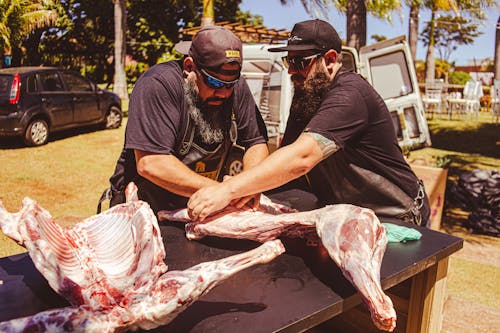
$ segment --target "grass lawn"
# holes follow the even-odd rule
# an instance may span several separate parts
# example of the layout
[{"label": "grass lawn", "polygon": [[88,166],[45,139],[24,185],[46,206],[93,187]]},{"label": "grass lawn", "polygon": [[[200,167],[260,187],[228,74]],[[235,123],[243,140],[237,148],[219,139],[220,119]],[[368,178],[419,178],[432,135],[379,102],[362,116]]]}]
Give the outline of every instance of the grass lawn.
[{"label": "grass lawn", "polygon": [[[58,134],[49,144],[36,148],[26,148],[14,140],[0,140],[0,198],[8,211],[19,211],[23,197],[28,196],[37,201],[52,214],[55,219],[61,222],[70,223],[95,214],[97,202],[102,192],[107,186],[123,144],[123,137],[125,126],[115,130],[95,131],[91,129]],[[490,114],[482,111],[479,121],[449,120],[433,119],[428,121],[433,143],[432,148],[426,148],[411,152],[409,156],[410,160],[440,161],[449,160],[448,182],[454,181],[460,173],[475,169],[500,170],[500,124],[492,124]],[[484,305],[498,309],[500,314],[498,275],[500,277],[500,265],[484,263],[453,257],[450,263],[450,273],[448,281],[448,295],[474,301]],[[442,224],[442,231],[464,238],[468,242],[479,244],[487,244],[500,250],[500,240],[495,237],[473,234],[462,225],[469,214],[445,202]],[[25,251],[0,233],[0,258]]]}]

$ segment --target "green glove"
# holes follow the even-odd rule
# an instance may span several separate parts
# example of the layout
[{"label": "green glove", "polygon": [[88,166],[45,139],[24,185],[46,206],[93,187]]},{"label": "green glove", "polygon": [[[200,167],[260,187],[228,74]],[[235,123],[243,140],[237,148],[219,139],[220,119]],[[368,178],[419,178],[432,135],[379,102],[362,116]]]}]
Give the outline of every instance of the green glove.
[{"label": "green glove", "polygon": [[388,241],[389,243],[400,242],[405,242],[411,240],[419,240],[422,235],[420,232],[415,229],[405,227],[390,223],[381,223],[385,228],[387,232]]}]

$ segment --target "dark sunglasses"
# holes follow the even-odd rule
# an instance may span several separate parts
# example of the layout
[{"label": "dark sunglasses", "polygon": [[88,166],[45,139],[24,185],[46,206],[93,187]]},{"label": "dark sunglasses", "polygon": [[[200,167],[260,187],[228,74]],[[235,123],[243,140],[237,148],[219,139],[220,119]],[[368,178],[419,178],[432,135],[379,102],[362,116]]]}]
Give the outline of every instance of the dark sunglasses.
[{"label": "dark sunglasses", "polygon": [[231,89],[239,80],[239,77],[236,79],[232,81],[227,81],[221,80],[212,76],[209,74],[203,69],[199,69],[199,71],[203,77],[204,81],[210,88],[215,89],[219,89],[225,86],[227,89]]},{"label": "dark sunglasses", "polygon": [[298,71],[301,71],[310,66],[313,60],[322,55],[322,53],[318,53],[313,55],[304,57],[299,56],[295,57],[290,57],[286,56],[282,57],[282,60],[285,68],[289,69],[290,68],[294,69]]}]

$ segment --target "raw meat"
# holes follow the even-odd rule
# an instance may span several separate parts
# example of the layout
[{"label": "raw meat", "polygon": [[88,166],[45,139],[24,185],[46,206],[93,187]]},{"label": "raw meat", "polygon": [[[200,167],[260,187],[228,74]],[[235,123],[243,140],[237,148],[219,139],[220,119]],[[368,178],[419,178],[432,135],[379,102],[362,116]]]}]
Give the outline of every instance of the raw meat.
[{"label": "raw meat", "polygon": [[52,219],[49,213],[30,199],[23,200],[23,208],[17,213],[9,214],[0,203],[0,225],[4,233],[26,247],[34,263],[55,290],[67,299],[74,306],[46,311],[30,316],[0,323],[0,332],[112,332],[138,328],[151,329],[168,323],[180,312],[225,279],[252,265],[269,262],[285,250],[280,240],[270,241],[253,250],[216,261],[202,263],[186,270],[166,272],[167,268],[163,261],[165,253],[157,221],[148,205],[137,200],[137,189],[132,182],[126,189],[127,203],[116,206],[101,214],[92,217],[67,230],[60,228]]},{"label": "raw meat", "polygon": [[131,289],[136,291],[147,290],[151,287],[152,281],[156,281],[161,274],[167,271],[167,267],[164,263],[165,253],[157,221],[148,204],[137,200],[135,184],[131,184],[127,190],[127,203],[113,207],[101,214],[93,216],[79,223],[74,228],[64,229],[53,220],[50,213],[28,198],[23,199],[23,206],[18,213],[10,214],[0,205],[0,225],[4,233],[26,248],[36,267],[47,280],[50,286],[73,305],[85,304],[94,309],[113,307],[127,301],[127,292]]},{"label": "raw meat", "polygon": [[327,250],[330,256],[341,269],[344,275],[357,289],[360,293],[371,314],[372,320],[378,329],[392,332],[396,325],[396,314],[391,300],[383,291],[380,284],[380,270],[387,243],[387,238],[385,229],[371,210],[351,205],[332,205],[324,208],[322,213],[316,223],[316,229],[323,245]]},{"label": "raw meat", "polygon": [[272,202],[269,198],[262,196],[260,208],[257,212],[250,209],[238,209],[232,206],[228,206],[222,211],[208,217],[202,222],[188,223],[191,222],[186,209],[174,211],[162,211],[158,212],[158,217],[160,221],[165,220],[183,222],[187,222],[185,229],[187,238],[191,240],[201,239],[206,236],[214,236],[254,240],[260,242],[275,239],[281,235],[292,237],[304,237],[312,235],[316,237],[314,228],[316,221],[319,217],[315,213],[307,214],[301,213],[288,207],[278,204]]},{"label": "raw meat", "polygon": [[199,239],[209,235],[213,236],[250,239],[263,242],[280,236],[293,237],[309,237],[313,234],[320,238],[321,242],[328,252],[330,256],[341,269],[344,275],[358,290],[371,313],[372,319],[377,328],[389,331],[394,330],[396,323],[396,314],[390,299],[383,291],[380,284],[380,269],[387,242],[387,233],[372,210],[346,204],[332,205],[306,212],[293,212],[283,206],[271,202],[266,198],[261,202],[260,211],[245,210],[228,207],[223,211],[209,217],[202,222],[191,222],[186,209],[175,211],[162,211],[158,213],[159,220],[166,220],[186,222],[186,234],[189,239]]}]

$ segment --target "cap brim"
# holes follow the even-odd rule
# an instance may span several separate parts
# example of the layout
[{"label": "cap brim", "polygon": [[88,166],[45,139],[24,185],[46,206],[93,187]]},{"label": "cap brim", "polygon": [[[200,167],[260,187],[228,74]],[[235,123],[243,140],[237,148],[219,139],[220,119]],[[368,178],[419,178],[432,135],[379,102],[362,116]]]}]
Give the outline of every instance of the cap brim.
[{"label": "cap brim", "polygon": [[274,52],[293,51],[302,51],[315,50],[319,50],[317,46],[316,45],[308,44],[302,44],[300,45],[288,45],[283,47],[273,48],[269,48],[268,51],[270,52]]},{"label": "cap brim", "polygon": [[181,41],[176,44],[175,43],[174,49],[178,52],[185,55],[188,55],[191,45],[192,42],[190,41]]}]

